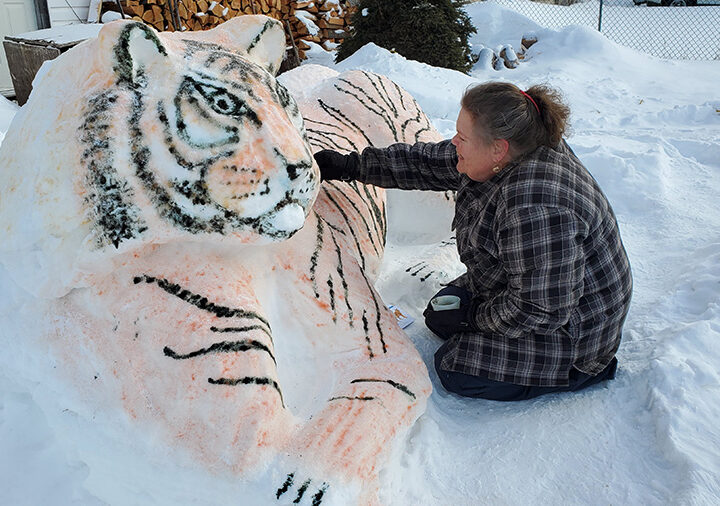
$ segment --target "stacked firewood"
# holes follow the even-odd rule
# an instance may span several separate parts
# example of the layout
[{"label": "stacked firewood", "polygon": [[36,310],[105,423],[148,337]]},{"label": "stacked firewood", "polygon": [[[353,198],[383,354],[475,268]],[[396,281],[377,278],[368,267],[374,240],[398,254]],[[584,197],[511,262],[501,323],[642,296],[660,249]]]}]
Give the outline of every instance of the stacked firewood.
[{"label": "stacked firewood", "polygon": [[303,0],[298,2],[292,2],[290,22],[300,57],[305,59],[305,53],[310,47],[309,41],[320,44],[326,49],[332,49],[349,35],[350,20],[356,9],[347,0]]},{"label": "stacked firewood", "polygon": [[[263,14],[282,21],[289,27],[287,44],[297,48],[300,59],[304,59],[313,42],[331,50],[347,36],[350,25],[350,19],[355,10],[348,0],[303,0],[299,1],[283,0],[121,0],[121,5],[125,14],[133,19],[143,22],[161,31],[190,31],[210,29],[235,16],[247,14]],[[107,1],[102,4],[102,11],[116,10],[116,3]]]}]

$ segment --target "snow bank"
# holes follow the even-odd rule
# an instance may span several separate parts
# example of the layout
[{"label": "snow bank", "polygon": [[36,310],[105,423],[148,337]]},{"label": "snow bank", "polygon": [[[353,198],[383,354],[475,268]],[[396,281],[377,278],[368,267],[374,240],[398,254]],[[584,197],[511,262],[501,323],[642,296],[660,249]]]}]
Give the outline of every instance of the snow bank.
[{"label": "snow bank", "polygon": [[[715,504],[720,500],[720,431],[716,422],[720,414],[720,348],[720,211],[716,205],[720,189],[720,62],[663,61],[616,45],[590,29],[573,27],[554,32],[500,6],[482,2],[467,7],[480,31],[472,40],[487,47],[510,43],[517,49],[522,33],[532,29],[539,39],[516,70],[475,69],[470,77],[410,61],[370,45],[336,67],[325,60],[334,69],[360,68],[388,75],[412,93],[444,136],[453,134],[460,93],[471,83],[493,79],[511,81],[523,87],[543,81],[562,89],[573,111],[573,134],[568,141],[602,186],[615,210],[634,271],[635,295],[619,353],[619,368],[617,380],[576,394],[559,394],[515,404],[462,399],[444,392],[431,371],[435,389],[424,416],[419,420],[381,478],[383,503],[392,505],[565,504]],[[109,484],[90,479],[87,464],[76,460],[53,430],[61,413],[40,414],[32,397],[39,394],[37,385],[17,384],[9,376],[0,381],[0,454],[4,455],[0,473],[12,486],[0,487],[0,503],[94,504],[97,489]],[[412,219],[416,210],[399,200],[388,212],[403,217],[403,226],[390,226],[388,250],[377,285],[387,303],[396,303],[419,320],[406,329],[431,370],[433,352],[440,344],[422,324],[421,313],[429,296],[460,269],[446,217],[429,227]],[[169,504],[186,499],[160,487],[158,491],[124,490],[113,503]],[[212,485],[203,477],[182,475],[175,486],[184,493]],[[223,497],[236,498],[237,488],[212,483]],[[12,303],[3,292],[3,319],[12,319]],[[419,231],[430,228],[435,235],[423,237]],[[0,122],[13,112],[0,111]],[[207,495],[195,503],[210,504]]]}]

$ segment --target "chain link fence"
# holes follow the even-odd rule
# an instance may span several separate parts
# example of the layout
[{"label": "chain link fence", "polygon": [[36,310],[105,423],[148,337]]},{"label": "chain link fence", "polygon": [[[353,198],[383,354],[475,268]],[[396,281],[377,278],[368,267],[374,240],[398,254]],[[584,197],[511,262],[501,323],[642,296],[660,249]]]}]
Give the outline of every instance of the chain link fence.
[{"label": "chain link fence", "polygon": [[582,25],[597,29],[614,42],[667,59],[720,60],[720,0],[508,0],[486,0],[492,1],[522,14],[544,27],[557,29],[570,25]]}]

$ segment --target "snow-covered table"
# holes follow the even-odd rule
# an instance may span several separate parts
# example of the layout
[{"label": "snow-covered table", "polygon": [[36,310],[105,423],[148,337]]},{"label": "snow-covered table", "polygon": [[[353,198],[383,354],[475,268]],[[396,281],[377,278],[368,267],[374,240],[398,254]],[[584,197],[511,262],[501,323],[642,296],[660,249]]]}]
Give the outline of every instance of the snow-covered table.
[{"label": "snow-covered table", "polygon": [[23,105],[27,100],[32,89],[32,82],[42,63],[55,58],[65,51],[86,39],[96,37],[102,24],[77,24],[51,28],[10,36],[6,36],[3,42],[18,104]]}]

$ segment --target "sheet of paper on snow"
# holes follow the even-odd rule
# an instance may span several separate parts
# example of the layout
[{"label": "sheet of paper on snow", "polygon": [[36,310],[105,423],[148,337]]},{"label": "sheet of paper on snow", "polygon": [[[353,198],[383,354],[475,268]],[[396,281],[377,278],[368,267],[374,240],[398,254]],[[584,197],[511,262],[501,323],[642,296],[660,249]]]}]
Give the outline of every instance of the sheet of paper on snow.
[{"label": "sheet of paper on snow", "polygon": [[394,305],[388,305],[388,309],[392,312],[396,319],[399,326],[403,329],[407,327],[413,323],[415,319],[403,310]]}]

